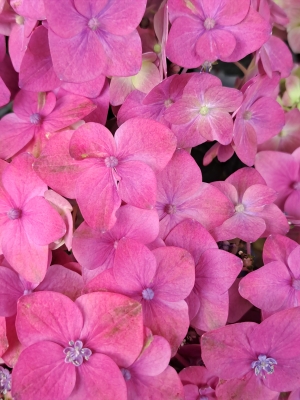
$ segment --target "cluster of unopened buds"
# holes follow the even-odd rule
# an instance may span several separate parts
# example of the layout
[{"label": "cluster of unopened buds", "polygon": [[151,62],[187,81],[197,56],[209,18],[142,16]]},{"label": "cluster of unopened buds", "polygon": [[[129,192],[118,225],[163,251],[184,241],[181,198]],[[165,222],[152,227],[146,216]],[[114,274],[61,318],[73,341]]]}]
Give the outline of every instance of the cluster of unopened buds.
[{"label": "cluster of unopened buds", "polygon": [[[294,61],[300,52],[300,0],[0,0],[0,229],[0,398],[7,400],[141,400],[275,400],[300,398],[300,68]],[[224,74],[225,63],[238,71],[234,80]]]}]

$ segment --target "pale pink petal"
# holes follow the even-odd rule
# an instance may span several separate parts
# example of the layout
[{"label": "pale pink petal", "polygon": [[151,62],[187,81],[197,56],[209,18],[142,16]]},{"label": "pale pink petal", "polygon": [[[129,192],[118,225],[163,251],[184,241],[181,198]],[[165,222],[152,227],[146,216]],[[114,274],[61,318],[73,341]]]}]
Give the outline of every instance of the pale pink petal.
[{"label": "pale pink petal", "polygon": [[75,385],[76,379],[76,367],[71,363],[65,363],[63,349],[59,344],[49,341],[43,341],[35,344],[23,350],[13,371],[12,386],[12,392],[15,399],[20,400],[25,400],[37,398],[41,398],[44,400],[50,400],[54,398],[64,400],[68,399]]},{"label": "pale pink petal", "polygon": [[110,104],[114,106],[120,105],[124,103],[125,100],[128,95],[134,88],[131,77],[112,77],[109,89],[110,100]]},{"label": "pale pink petal", "polygon": [[143,345],[143,326],[142,309],[141,304],[120,294],[101,292],[103,293],[90,293],[77,298],[76,303],[84,316],[84,324],[80,338],[84,341],[86,347],[107,355],[113,359],[117,364],[125,367],[132,364],[139,354]]},{"label": "pale pink petal", "polygon": [[294,53],[299,53],[300,51],[300,30],[299,26],[296,26],[288,32],[288,41],[291,48]]},{"label": "pale pink petal", "polygon": [[216,108],[221,109],[228,112],[233,112],[241,105],[243,98],[242,93],[238,90],[225,87],[218,86],[216,87],[212,87],[207,90],[204,95],[205,103],[208,108]]},{"label": "pale pink petal", "polygon": [[290,228],[286,217],[282,211],[274,204],[270,204],[265,206],[262,211],[258,211],[256,214],[258,217],[263,218],[266,224],[266,229],[262,236],[266,237],[272,234],[279,234],[284,235],[288,232]]},{"label": "pale pink petal", "polygon": [[253,168],[249,168],[245,167],[238,170],[229,176],[226,180],[226,182],[230,183],[232,185],[236,188],[238,193],[239,199],[243,196],[245,192],[250,186],[258,184],[261,185],[265,185],[266,183],[263,178],[258,171]]},{"label": "pale pink petal", "polygon": [[275,201],[277,197],[277,193],[272,189],[264,185],[260,184],[256,184],[247,188],[242,197],[242,202],[247,212],[255,213],[257,211],[261,211],[263,207]]},{"label": "pale pink petal", "polygon": [[[44,292],[38,292],[26,295],[21,298],[18,303],[18,310],[16,322],[16,328],[20,342],[26,346],[29,346],[35,343],[47,340],[53,341],[67,347],[69,342],[78,340],[83,324],[83,316],[77,305],[69,298],[57,292],[46,291]],[[63,353],[61,358],[64,359]]]},{"label": "pale pink petal", "polygon": [[248,166],[252,166],[255,160],[255,156],[257,152],[257,135],[255,130],[250,123],[236,120],[234,124],[233,139],[233,147],[237,155],[242,162]]},{"label": "pale pink petal", "polygon": [[273,261],[280,261],[287,265],[289,255],[293,250],[297,248],[298,244],[296,242],[285,236],[279,235],[270,235],[265,242],[263,250],[263,260],[265,264],[269,263]]},{"label": "pale pink petal", "polygon": [[232,54],[236,47],[236,39],[234,35],[229,31],[222,29],[214,29],[210,31],[206,30],[198,39],[196,45],[196,51],[203,61],[215,62],[218,58],[222,60],[228,58]]}]

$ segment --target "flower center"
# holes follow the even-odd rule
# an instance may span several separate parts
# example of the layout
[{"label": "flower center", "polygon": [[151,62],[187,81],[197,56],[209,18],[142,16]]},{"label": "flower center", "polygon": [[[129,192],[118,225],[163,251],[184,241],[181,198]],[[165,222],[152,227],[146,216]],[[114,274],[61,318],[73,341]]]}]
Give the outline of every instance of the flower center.
[{"label": "flower center", "polygon": [[294,183],[293,183],[292,187],[293,185],[293,189],[298,190],[300,190],[300,182],[296,182]]},{"label": "flower center", "polygon": [[30,116],[30,121],[31,123],[36,125],[40,123],[41,119],[41,115],[39,113],[35,113]]},{"label": "flower center", "polygon": [[73,363],[73,365],[78,366],[79,366],[83,363],[83,359],[88,360],[91,355],[92,355],[92,351],[91,350],[87,348],[83,348],[83,344],[82,341],[78,340],[76,342],[72,341],[69,342],[70,347],[66,347],[63,351],[66,355],[65,360],[66,363]]},{"label": "flower center", "polygon": [[97,30],[99,28],[100,24],[99,20],[96,18],[94,17],[90,19],[88,23],[88,27],[93,31]]},{"label": "flower center", "polygon": [[121,372],[126,382],[127,381],[131,379],[131,374],[129,370],[124,368],[121,368]]},{"label": "flower center", "polygon": [[258,357],[258,361],[255,361],[251,363],[251,367],[254,368],[256,376],[260,375],[264,378],[266,377],[266,373],[269,374],[273,374],[274,372],[274,367],[277,363],[276,359],[271,358],[267,358],[267,356],[265,355],[259,355]]},{"label": "flower center", "polygon": [[292,287],[296,290],[300,290],[300,279],[292,279]]},{"label": "flower center", "polygon": [[151,288],[147,288],[142,291],[142,295],[143,299],[148,300],[152,300],[154,296],[154,293],[152,289]]},{"label": "flower center", "polygon": [[104,159],[104,161],[105,165],[109,168],[113,168],[117,166],[118,164],[118,159],[116,157],[112,156],[109,156]]},{"label": "flower center", "polygon": [[204,21],[204,27],[208,30],[212,29],[213,28],[214,28],[216,22],[215,21],[215,20],[209,17]]},{"label": "flower center", "polygon": [[0,394],[4,394],[4,395],[11,390],[11,376],[10,371],[0,366]]},{"label": "flower center", "polygon": [[168,204],[167,204],[164,209],[164,211],[168,214],[175,214],[177,210],[176,205]]},{"label": "flower center", "polygon": [[170,99],[169,99],[164,102],[164,106],[167,108],[171,106],[174,102]]},{"label": "flower center", "polygon": [[161,45],[158,43],[154,45],[153,49],[155,53],[160,53],[161,51]]},{"label": "flower center", "polygon": [[204,116],[208,114],[209,112],[209,108],[206,106],[202,106],[200,109],[200,114]]},{"label": "flower center", "polygon": [[12,220],[19,219],[21,216],[22,215],[22,211],[19,209],[17,208],[13,208],[7,212],[7,214],[8,218]]},{"label": "flower center", "polygon": [[246,110],[243,114],[243,119],[246,120],[250,120],[252,116],[252,112],[250,110]]},{"label": "flower center", "polygon": [[242,212],[246,209],[245,208],[243,204],[237,204],[235,207],[235,211],[238,212]]}]

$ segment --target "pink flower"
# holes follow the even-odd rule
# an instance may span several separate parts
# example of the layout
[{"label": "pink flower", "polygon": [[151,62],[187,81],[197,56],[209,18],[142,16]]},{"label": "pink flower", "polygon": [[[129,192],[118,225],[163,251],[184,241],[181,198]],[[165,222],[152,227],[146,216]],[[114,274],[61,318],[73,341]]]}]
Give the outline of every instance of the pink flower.
[{"label": "pink flower", "polygon": [[126,386],[121,372],[118,365],[127,366],[132,364],[139,354],[143,344],[143,329],[141,307],[139,303],[119,294],[105,293],[92,293],[81,296],[74,303],[64,295],[52,292],[40,292],[25,296],[19,301],[16,325],[18,336],[21,342],[26,348],[22,352],[13,371],[12,386],[13,397],[17,400],[40,398],[46,400],[56,398],[63,400],[69,399],[100,398],[104,392],[109,399],[117,398],[121,400],[127,400]]},{"label": "pink flower", "polygon": [[234,112],[241,105],[243,97],[242,93],[235,89],[223,87],[221,80],[216,77],[206,73],[193,75],[184,89],[182,97],[169,107],[165,113],[165,117],[169,123],[173,125],[180,147],[188,148],[197,146],[207,140],[211,141],[216,140],[225,145],[231,143],[233,134],[233,121],[229,112]]},{"label": "pink flower", "polygon": [[115,258],[114,267],[103,272],[86,285],[88,291],[106,290],[124,294],[142,303],[144,323],[153,333],[164,337],[170,343],[174,355],[185,336],[189,325],[188,306],[184,300],[192,290],[195,280],[195,269],[192,257],[186,250],[174,247],[160,247],[151,252],[147,247],[131,239],[124,238],[119,243]]},{"label": "pink flower", "polygon": [[2,177],[2,182],[0,188],[0,225],[1,229],[0,238],[0,249],[11,266],[24,278],[28,281],[34,283],[40,283],[44,278],[48,264],[49,250],[49,244],[56,240],[60,239],[66,233],[66,227],[64,222],[60,216],[50,205],[43,196],[47,187],[35,173],[32,168],[32,164],[34,159],[31,155],[25,153],[15,158],[11,164],[7,164],[2,161],[3,170]]},{"label": "pink flower", "polygon": [[264,318],[278,311],[299,306],[300,304],[300,268],[299,263],[300,251],[300,247],[297,243],[286,237],[279,235],[269,237],[265,243],[264,250],[264,255],[265,265],[259,269],[250,273],[240,281],[239,291],[241,295],[263,311]]},{"label": "pink flower", "polygon": [[211,232],[216,241],[233,239],[237,237],[247,242],[251,242],[256,241],[261,236],[265,237],[272,233],[285,234],[289,229],[288,223],[284,215],[274,203],[277,197],[276,192],[267,186],[264,180],[258,172],[251,168],[242,168],[234,173],[224,181],[214,182],[212,184],[225,194],[231,202],[231,216],[220,226],[216,228]]},{"label": "pink flower", "polygon": [[141,65],[141,42],[136,29],[142,18],[146,4],[146,0],[138,0],[127,2],[120,0],[98,1],[89,0],[84,2],[77,0],[73,1],[69,0],[58,3],[54,0],[45,0],[46,15],[49,26],[49,43],[54,69],[60,79],[71,82],[82,82],[89,81],[102,74],[109,76],[130,76],[138,73]]},{"label": "pink flower", "polygon": [[300,316],[300,306],[292,309],[279,312],[268,318],[260,324],[249,322],[230,325],[205,334],[201,337],[202,358],[209,371],[224,381],[218,385],[216,394],[218,399],[225,400],[236,397],[244,400],[259,399],[275,399],[277,392],[285,392],[299,388],[300,382],[300,367],[299,363],[300,351],[298,344],[300,336],[299,320]]},{"label": "pink flower", "polygon": [[95,108],[91,101],[82,96],[72,95],[67,95],[57,99],[53,92],[41,93],[42,94],[20,90],[14,101],[14,113],[7,114],[0,120],[0,157],[6,159],[10,158],[22,150],[28,150],[36,156],[38,156],[45,145],[51,133],[66,127],[76,122],[89,113]]},{"label": "pink flower", "polygon": [[201,171],[191,156],[185,150],[177,150],[172,159],[164,170],[157,175],[158,185],[158,193],[156,207],[159,215],[160,223],[160,237],[164,239],[175,226],[186,218],[192,218],[199,222],[208,230],[212,229],[221,224],[229,217],[231,206],[226,196],[213,186],[202,182],[202,176]]},{"label": "pink flower", "polygon": [[287,214],[297,217],[300,217],[299,207],[300,167],[300,150],[299,148],[291,154],[288,154],[280,152],[270,151],[263,151],[259,153],[256,158],[255,166],[267,183],[270,188],[272,188],[278,192],[278,196],[276,202]]},{"label": "pink flower", "polygon": [[135,240],[143,244],[147,244],[155,240],[158,235],[159,226],[158,216],[156,210],[146,210],[137,208],[130,205],[124,205],[117,210],[116,214],[117,220],[113,228],[103,233],[91,228],[84,222],[80,225],[74,233],[73,244],[73,253],[80,264],[85,268],[93,270],[98,274],[104,270],[113,266],[115,255],[118,250],[118,244],[121,239],[128,238]]},{"label": "pink flower", "polygon": [[204,331],[215,329],[225,325],[228,318],[229,300],[228,290],[233,283],[242,268],[242,261],[234,255],[218,249],[218,246],[210,234],[197,222],[190,219],[186,219],[175,227],[170,233],[165,240],[167,246],[176,246],[186,249],[194,257],[195,265],[195,284],[193,290],[186,299],[189,309],[189,315],[191,327]]},{"label": "pink flower", "polygon": [[243,163],[249,166],[254,164],[255,157],[257,150],[257,145],[266,141],[280,132],[284,125],[284,112],[280,105],[276,102],[275,97],[278,91],[279,75],[274,73],[272,79],[266,76],[257,76],[243,86],[244,98],[243,102],[236,115],[233,134],[233,147],[237,155]]},{"label": "pink flower", "polygon": [[187,68],[194,68],[198,67],[207,61],[212,62],[218,59],[229,62],[237,61],[261,47],[268,39],[271,32],[270,24],[262,18],[250,5],[250,0],[226,0],[207,2],[172,0],[169,2],[170,18],[172,25],[167,44],[167,56],[173,62]]}]

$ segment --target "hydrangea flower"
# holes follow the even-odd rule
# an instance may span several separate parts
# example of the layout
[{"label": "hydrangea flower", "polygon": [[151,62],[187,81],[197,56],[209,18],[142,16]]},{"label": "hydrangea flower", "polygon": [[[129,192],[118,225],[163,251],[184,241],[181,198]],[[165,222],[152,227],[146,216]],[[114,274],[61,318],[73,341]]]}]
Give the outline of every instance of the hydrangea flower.
[{"label": "hydrangea flower", "polygon": [[180,371],[179,376],[184,386],[185,400],[210,400],[217,399],[215,391],[216,387],[218,383],[219,379],[208,371],[205,367],[201,366],[191,366]]},{"label": "hydrangea flower", "polygon": [[59,293],[51,292],[38,292],[19,299],[16,326],[19,339],[26,348],[22,352],[12,373],[12,395],[17,400],[32,398],[40,398],[46,400],[56,398],[63,400],[85,398],[101,398],[104,392],[109,400],[116,398],[122,400],[127,400],[126,385],[118,365],[126,367],[132,364],[139,354],[143,345],[143,324],[141,307],[139,303],[120,294],[104,293],[92,293],[81,296],[74,303],[67,297]]},{"label": "hydrangea flower", "polygon": [[245,400],[258,399],[265,399],[270,400],[276,398],[276,392],[285,392],[300,388],[300,366],[299,361],[300,349],[297,345],[300,338],[300,328],[299,324],[300,312],[300,307],[278,312],[265,320],[259,325],[252,322],[246,322],[230,325],[205,334],[201,337],[202,358],[209,371],[217,376],[222,380],[218,385],[216,393],[219,400],[227,400],[234,397]]}]

